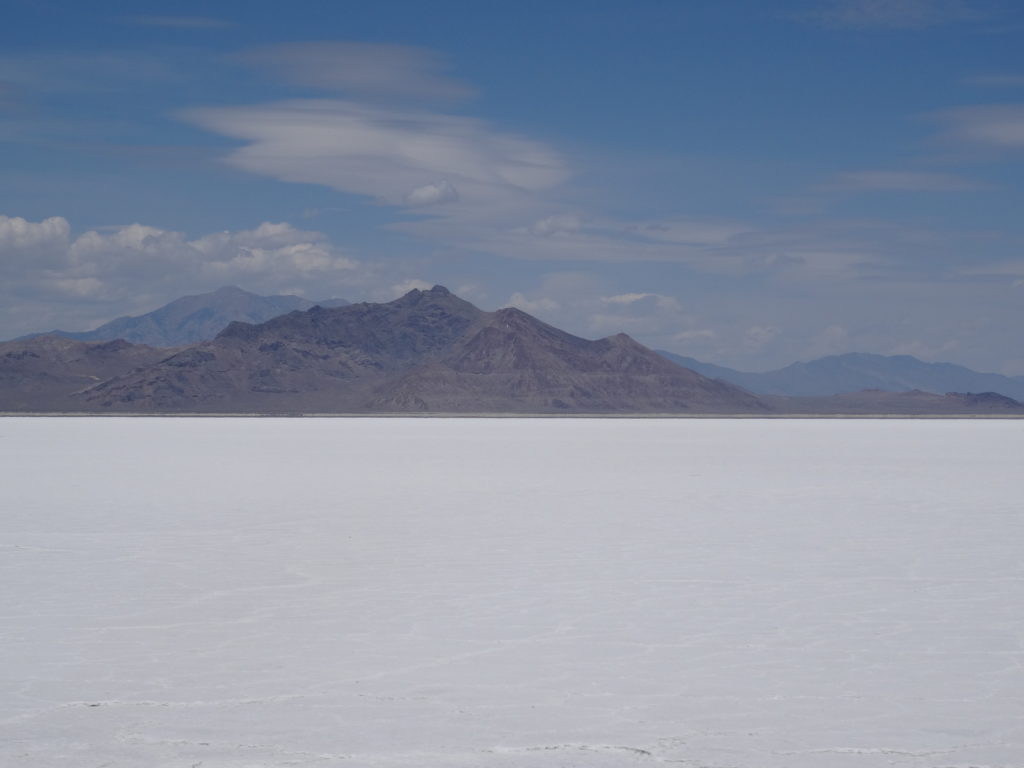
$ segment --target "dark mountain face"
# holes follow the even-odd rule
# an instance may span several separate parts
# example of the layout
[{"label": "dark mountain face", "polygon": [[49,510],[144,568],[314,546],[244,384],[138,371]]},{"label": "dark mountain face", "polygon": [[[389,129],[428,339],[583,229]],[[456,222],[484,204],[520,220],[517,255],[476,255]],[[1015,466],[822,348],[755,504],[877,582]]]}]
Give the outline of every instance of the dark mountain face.
[{"label": "dark mountain face", "polygon": [[595,341],[578,338],[545,324],[514,308],[484,315],[482,322],[440,359],[414,369],[381,391],[372,406],[381,410],[564,412],[697,412],[760,412],[767,409],[756,397],[734,387],[709,380],[693,372],[675,366],[623,334]]},{"label": "dark mountain face", "polygon": [[901,392],[916,389],[937,394],[949,392],[997,392],[1016,399],[1024,399],[1024,377],[1009,377],[998,374],[977,372],[964,367],[947,363],[927,363],[908,355],[890,356],[856,353],[825,357],[807,362],[798,362],[780,369],[759,373],[738,371],[662,351],[662,355],[675,362],[712,378],[718,378],[741,386],[759,394],[810,397],[828,396],[872,389],[894,392]]},{"label": "dark mountain face", "polygon": [[394,302],[292,312],[256,326],[234,322],[212,341],[196,345],[149,368],[96,385],[82,396],[90,408],[136,411],[279,412],[592,412],[763,412],[768,408],[752,394],[679,367],[623,335],[591,342],[568,334],[514,309],[485,313],[439,286],[427,291],[413,291]]},{"label": "dark mountain face", "polygon": [[43,336],[25,340],[0,343],[0,411],[67,411],[82,410],[82,398],[73,397],[73,393],[93,386],[100,382],[154,364],[174,353],[175,349],[159,349],[118,340],[107,342],[84,342],[53,336]]},{"label": "dark mountain face", "polygon": [[[259,296],[235,287],[226,287],[210,293],[183,297],[145,315],[118,318],[91,331],[79,332],[54,331],[49,334],[85,341],[123,339],[135,343],[164,347],[181,346],[212,339],[232,321],[259,323],[290,311],[307,309],[316,306],[314,302],[292,295]],[[343,299],[324,301],[322,306],[341,306],[347,304]]]}]

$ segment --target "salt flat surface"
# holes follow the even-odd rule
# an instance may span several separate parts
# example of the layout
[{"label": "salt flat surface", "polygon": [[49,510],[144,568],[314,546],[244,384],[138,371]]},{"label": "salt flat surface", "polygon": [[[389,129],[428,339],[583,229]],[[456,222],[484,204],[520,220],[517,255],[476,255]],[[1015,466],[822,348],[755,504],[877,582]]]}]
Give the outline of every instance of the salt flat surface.
[{"label": "salt flat surface", "polygon": [[5,418],[0,430],[0,765],[81,767],[434,766],[468,767],[643,766],[662,763],[719,768],[1024,767],[1024,516],[1021,494],[1024,423],[1016,421]]}]

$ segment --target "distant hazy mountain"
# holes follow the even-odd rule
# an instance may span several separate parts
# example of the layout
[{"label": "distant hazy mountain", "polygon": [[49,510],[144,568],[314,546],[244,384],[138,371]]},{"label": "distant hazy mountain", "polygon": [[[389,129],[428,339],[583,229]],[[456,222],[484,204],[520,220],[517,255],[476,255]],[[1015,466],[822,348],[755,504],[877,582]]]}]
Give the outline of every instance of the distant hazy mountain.
[{"label": "distant hazy mountain", "polygon": [[132,411],[278,412],[433,412],[588,413],[670,412],[678,413],[763,412],[769,410],[758,398],[727,383],[713,381],[674,364],[623,334],[595,341],[574,337],[513,308],[486,313],[438,286],[428,291],[415,290],[386,305],[366,303],[285,314],[258,325],[234,322],[212,341],[198,344],[149,367],[96,385],[81,396],[84,408]]},{"label": "distant hazy mountain", "polygon": [[908,355],[890,356],[856,353],[825,357],[807,362],[798,362],[777,370],[760,373],[744,372],[710,364],[664,351],[658,351],[666,358],[709,377],[721,379],[738,385],[758,394],[798,396],[828,396],[870,389],[897,392],[913,390],[941,394],[949,392],[995,392],[1019,400],[1024,400],[1024,377],[1009,377],[992,373],[980,373],[962,366],[946,363],[927,363]]},{"label": "distant hazy mountain", "polygon": [[54,335],[82,341],[93,341],[122,339],[135,343],[158,347],[180,346],[212,339],[232,321],[259,323],[293,310],[305,310],[317,305],[333,307],[349,304],[344,299],[334,299],[317,302],[290,295],[259,296],[235,287],[223,287],[213,292],[183,297],[144,315],[118,318],[90,331],[72,332],[57,330],[42,334],[32,334],[21,339],[44,335]]},{"label": "distant hazy mountain", "polygon": [[763,396],[779,413],[798,415],[882,415],[933,416],[956,415],[1024,416],[1024,406],[1016,400],[994,392],[938,394],[916,390],[896,392],[874,389],[838,395],[809,397]]}]

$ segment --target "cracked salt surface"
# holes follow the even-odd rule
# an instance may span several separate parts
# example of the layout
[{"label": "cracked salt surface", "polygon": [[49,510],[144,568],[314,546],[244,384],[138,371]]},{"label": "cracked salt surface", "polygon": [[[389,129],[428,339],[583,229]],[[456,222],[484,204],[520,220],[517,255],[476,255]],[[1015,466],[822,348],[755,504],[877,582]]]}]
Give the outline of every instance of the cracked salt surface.
[{"label": "cracked salt surface", "polygon": [[910,421],[5,418],[0,430],[0,765],[21,766],[254,768],[258,766],[585,768],[671,763],[688,768],[1019,768],[1024,765],[1024,518],[1019,494],[1024,424],[1014,421]]}]

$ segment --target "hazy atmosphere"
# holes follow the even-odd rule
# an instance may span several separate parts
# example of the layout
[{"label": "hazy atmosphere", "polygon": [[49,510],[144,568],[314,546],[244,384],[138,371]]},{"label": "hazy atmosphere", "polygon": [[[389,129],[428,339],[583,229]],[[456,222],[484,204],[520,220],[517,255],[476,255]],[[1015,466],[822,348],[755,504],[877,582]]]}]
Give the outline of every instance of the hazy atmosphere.
[{"label": "hazy atmosphere", "polygon": [[1013,375],[1024,374],[1019,334],[1024,278],[1021,172],[1024,159],[1024,12],[1010,0],[794,0],[790,2],[587,2],[175,3],[109,2],[100,4],[15,0],[6,4],[0,38],[0,339],[54,328],[84,330],[123,314],[140,314],[185,294],[236,285],[253,292],[381,301],[439,282],[486,310],[512,305],[588,339],[624,331],[649,346],[753,371],[849,350],[915,356]]}]

